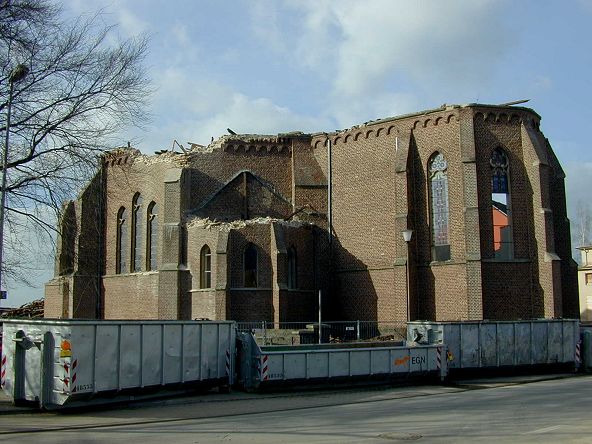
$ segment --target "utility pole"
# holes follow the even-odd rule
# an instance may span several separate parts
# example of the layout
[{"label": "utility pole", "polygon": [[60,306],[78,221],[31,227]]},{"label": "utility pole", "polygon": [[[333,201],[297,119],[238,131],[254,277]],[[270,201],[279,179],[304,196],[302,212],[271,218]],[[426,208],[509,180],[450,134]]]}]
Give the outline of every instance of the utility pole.
[{"label": "utility pole", "polygon": [[[20,81],[25,78],[29,71],[27,66],[20,64],[13,69],[8,78],[9,84],[9,93],[7,105],[7,114],[5,140],[2,156],[2,186],[0,192],[0,290],[1,290],[4,278],[3,270],[4,266],[3,248],[4,242],[4,227],[5,211],[6,193],[7,171],[9,143],[10,128],[11,110],[13,94],[13,89],[14,83]],[[6,299],[6,290],[0,291],[0,299]]]}]

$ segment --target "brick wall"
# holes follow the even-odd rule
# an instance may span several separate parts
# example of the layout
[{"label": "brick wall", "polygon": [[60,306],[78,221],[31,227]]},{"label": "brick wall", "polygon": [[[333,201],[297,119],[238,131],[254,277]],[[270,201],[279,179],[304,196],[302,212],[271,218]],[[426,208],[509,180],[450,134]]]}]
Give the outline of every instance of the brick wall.
[{"label": "brick wall", "polygon": [[159,277],[158,272],[146,272],[123,275],[108,275],[103,277],[104,292],[105,296],[104,305],[104,319],[159,319],[158,310],[158,299]]},{"label": "brick wall", "polygon": [[[563,172],[539,128],[539,117],[527,108],[476,106],[453,106],[418,114],[373,122],[332,134],[277,136],[224,136],[215,149],[147,157],[127,148],[107,156],[104,176],[97,175],[74,204],[67,207],[65,220],[72,228],[58,239],[57,273],[65,277],[47,284],[47,314],[94,317],[102,309],[106,318],[123,317],[184,319],[195,318],[284,321],[316,319],[318,289],[322,290],[324,319],[405,320],[407,315],[407,260],[409,256],[410,317],[444,320],[566,315],[577,312],[574,269],[569,244],[569,222],[566,217]],[[494,258],[491,198],[491,154],[498,146],[504,149],[510,160],[511,211],[514,255],[503,262]],[[450,260],[435,263],[432,259],[428,161],[437,152],[447,160]],[[140,254],[146,256],[146,211],[151,200],[158,204],[158,271],[148,273],[145,257],[139,273],[132,273],[132,199],[137,192],[142,195]],[[127,268],[116,276],[117,212],[124,205],[128,211]],[[250,223],[225,228],[192,224],[194,218],[229,221],[257,217],[290,218],[313,222],[317,227],[276,222]],[[244,249],[252,242],[258,249],[258,288],[244,288]],[[200,250],[207,243],[212,254],[212,289],[200,289]],[[297,289],[287,289],[287,252],[291,246],[298,252]],[[333,238],[324,231],[328,224],[328,164],[327,139],[331,140]],[[408,246],[400,233],[407,228],[414,230]],[[98,298],[101,274],[104,300]],[[104,203],[104,220],[99,210]]]},{"label": "brick wall", "polygon": [[418,282],[418,288],[423,289],[418,293],[420,310],[419,319],[435,319],[444,321],[461,320],[468,320],[467,278],[466,273],[466,265],[463,263],[451,263],[434,264],[428,267],[422,267],[417,270]]},{"label": "brick wall", "polygon": [[289,201],[292,195],[291,176],[291,145],[254,143],[253,145],[238,143],[234,144],[226,144],[222,147],[211,152],[195,153],[191,156],[190,165],[194,165],[191,169],[191,187],[192,191],[190,204],[192,208],[199,208],[218,191],[220,190],[241,171],[249,171],[262,179],[266,182],[272,184],[277,191]]},{"label": "brick wall", "polygon": [[[526,311],[532,311],[534,315],[542,315],[539,309],[541,296],[541,288],[536,283],[538,279],[538,260],[535,247],[536,243],[534,223],[533,186],[525,165],[535,161],[530,152],[524,152],[523,148],[521,127],[524,116],[520,114],[510,115],[484,111],[475,113],[475,138],[476,142],[481,244],[482,257],[486,262],[482,264],[483,287],[483,305],[484,317],[490,319],[502,319],[511,315],[508,319],[526,316]],[[496,261],[494,257],[493,240],[493,222],[491,206],[491,177],[492,171],[490,161],[493,151],[500,146],[507,155],[509,162],[511,219],[514,251],[513,259],[508,261]],[[503,303],[511,303],[511,306],[503,306]],[[521,276],[517,281],[516,276]]]},{"label": "brick wall", "polygon": [[71,277],[67,276],[64,276],[55,278],[47,283],[45,286],[44,313],[44,317],[47,318],[58,319],[71,317]]},{"label": "brick wall", "polygon": [[[192,224],[190,221],[187,228],[188,236],[187,251],[188,261],[187,266],[189,270],[190,282],[190,291],[189,289],[191,319],[198,319],[205,318],[215,320],[224,320],[227,316],[219,317],[217,306],[217,289],[226,291],[226,286],[221,288],[217,286],[217,280],[219,271],[219,264],[220,260],[226,261],[226,251],[222,254],[217,254],[220,232],[217,227],[207,227],[202,225]],[[210,250],[211,258],[211,286],[201,289],[201,252],[206,244]],[[226,270],[220,270],[222,273]],[[226,309],[223,310],[225,315]]]},{"label": "brick wall", "polygon": [[[315,290],[315,270],[318,260],[314,244],[313,227],[308,225],[301,225],[294,223],[274,222],[272,226],[272,237],[271,254],[276,260],[271,262],[274,270],[273,284],[274,304],[274,322],[307,322],[316,319],[318,315],[318,294]],[[291,249],[295,252],[296,264],[296,285],[293,289],[289,287],[288,278],[288,253]]]},{"label": "brick wall", "polygon": [[[157,217],[162,240],[162,225],[164,218],[164,180],[166,172],[176,166],[165,158],[160,161],[157,157],[152,164],[144,161],[134,161],[131,157],[127,163],[116,164],[107,168],[106,236],[105,249],[105,274],[115,274],[116,264],[117,218],[119,209],[123,206],[127,209],[128,239],[126,247],[128,259],[128,269],[130,266],[132,230],[131,232],[132,202],[135,193],[139,192],[143,199],[142,209],[144,229],[145,234],[145,223],[148,205],[153,201],[157,203],[160,213]],[[162,242],[158,244],[158,257],[162,257]],[[141,251],[145,251],[145,236],[143,236]]]},{"label": "brick wall", "polygon": [[[272,267],[270,254],[271,238],[270,224],[250,224],[239,230],[234,230],[230,232],[227,259],[229,266],[229,276],[230,318],[236,320],[259,319],[273,321],[272,280]],[[245,288],[244,277],[244,252],[250,242],[257,248],[257,289]],[[261,317],[249,317],[256,314]]]},{"label": "brick wall", "polygon": [[[333,166],[333,225],[336,238],[334,244],[334,266],[337,282],[336,291],[344,318],[353,319],[405,320],[407,315],[407,299],[405,269],[406,246],[401,233],[404,228],[413,228],[410,256],[413,260],[410,275],[412,317],[441,314],[446,319],[466,319],[468,315],[466,272],[464,174],[459,143],[459,119],[457,111],[448,109],[427,118],[414,118],[378,123],[368,128],[358,128],[339,134],[333,138],[332,162]],[[436,152],[442,153],[448,161],[451,262],[456,265],[445,272],[440,268],[430,274],[434,276],[430,285],[425,283],[425,272],[414,267],[426,268],[432,261],[427,178],[427,163]],[[313,143],[321,154],[324,142],[320,135]],[[432,309],[417,308],[425,300],[432,301]],[[454,299],[450,300],[449,284],[454,283]]]},{"label": "brick wall", "polygon": [[529,319],[543,316],[541,303],[533,298],[539,292],[533,292],[532,287],[537,284],[531,278],[533,271],[533,263],[529,262],[519,263],[497,263],[489,262],[483,264],[483,282],[485,298],[483,304],[484,318],[494,320],[519,319]]}]

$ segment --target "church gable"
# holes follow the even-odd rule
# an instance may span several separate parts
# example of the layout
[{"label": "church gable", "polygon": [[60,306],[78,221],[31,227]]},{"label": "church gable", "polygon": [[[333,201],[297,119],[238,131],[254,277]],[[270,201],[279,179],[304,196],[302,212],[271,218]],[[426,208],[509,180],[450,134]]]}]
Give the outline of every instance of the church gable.
[{"label": "church gable", "polygon": [[228,220],[251,219],[259,217],[284,218],[292,214],[292,205],[290,201],[275,189],[271,185],[249,171],[240,172],[209,197],[201,207],[196,210],[195,214],[199,217],[221,220]]}]

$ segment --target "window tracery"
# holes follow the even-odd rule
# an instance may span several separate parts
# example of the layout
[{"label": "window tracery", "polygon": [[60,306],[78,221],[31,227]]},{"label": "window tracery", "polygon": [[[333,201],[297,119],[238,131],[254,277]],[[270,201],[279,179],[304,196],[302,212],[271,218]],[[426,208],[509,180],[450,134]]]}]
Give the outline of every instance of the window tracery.
[{"label": "window tracery", "polygon": [[126,249],[127,241],[127,212],[125,207],[121,207],[118,212],[117,219],[117,228],[116,251],[116,274],[125,273],[127,270],[127,247]]},{"label": "window tracery", "polygon": [[429,173],[430,211],[430,218],[432,237],[432,260],[437,261],[443,261],[450,260],[451,255],[450,251],[449,232],[449,210],[448,187],[448,173],[447,175],[448,164],[442,153],[436,153],[430,160],[428,168]]}]

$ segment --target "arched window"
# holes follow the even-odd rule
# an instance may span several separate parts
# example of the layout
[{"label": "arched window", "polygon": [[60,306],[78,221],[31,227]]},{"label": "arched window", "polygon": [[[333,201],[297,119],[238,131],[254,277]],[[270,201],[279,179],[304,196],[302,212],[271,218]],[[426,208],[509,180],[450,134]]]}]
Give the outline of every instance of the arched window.
[{"label": "arched window", "polygon": [[146,242],[147,246],[146,251],[146,270],[156,270],[158,267],[157,257],[158,245],[158,222],[157,218],[158,212],[158,207],[155,202],[151,202],[148,207],[147,216],[147,229]]},{"label": "arched window", "polygon": [[288,251],[287,262],[287,284],[289,289],[297,289],[297,259],[295,247],[291,247]]},{"label": "arched window", "polygon": [[204,245],[201,250],[200,255],[200,288],[204,289],[211,288],[211,251],[208,245]]},{"label": "arched window", "polygon": [[181,226],[179,229],[179,264],[183,265],[187,265],[187,256],[188,234],[187,230],[185,226]]},{"label": "arched window", "polygon": [[132,237],[131,256],[132,272],[138,272],[142,270],[143,255],[142,252],[142,215],[141,208],[143,199],[139,193],[136,193],[132,201]]},{"label": "arched window", "polygon": [[492,205],[494,257],[501,260],[513,258],[513,240],[511,210],[509,163],[508,156],[502,148],[498,147],[493,152],[490,161],[492,179],[491,184],[492,192],[491,197]]},{"label": "arched window", "polygon": [[430,217],[432,237],[432,260],[437,261],[443,261],[450,260],[451,256],[449,238],[449,212],[448,189],[447,162],[441,153],[435,153],[428,163],[429,181],[430,207]]},{"label": "arched window", "polygon": [[116,252],[116,274],[124,273],[127,272],[127,213],[125,207],[121,207],[118,212],[117,219],[117,229]]},{"label": "arched window", "polygon": [[254,245],[250,243],[245,250],[244,255],[244,287],[249,288],[257,288],[257,250]]}]

